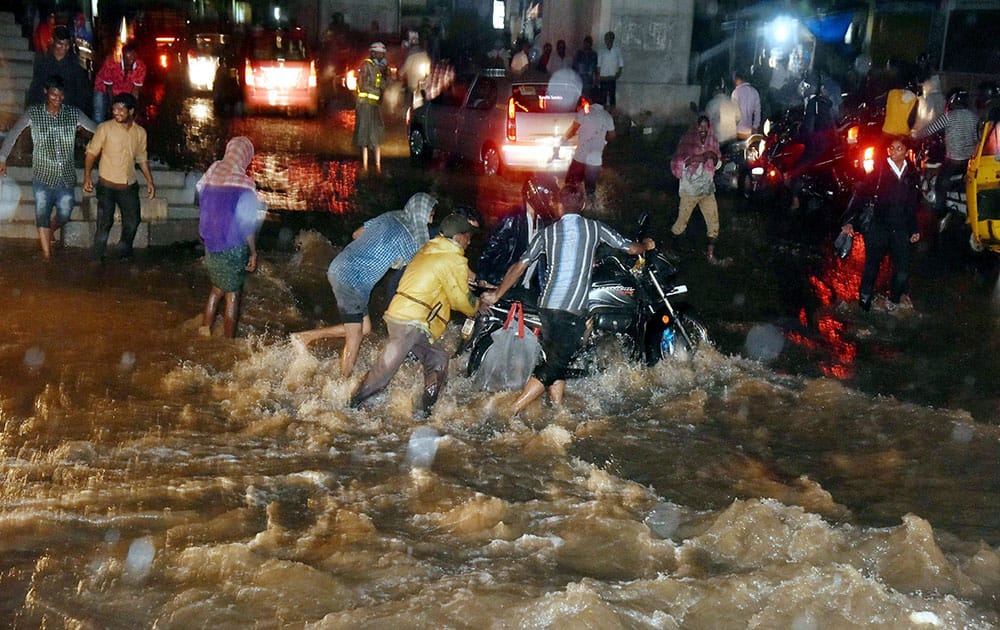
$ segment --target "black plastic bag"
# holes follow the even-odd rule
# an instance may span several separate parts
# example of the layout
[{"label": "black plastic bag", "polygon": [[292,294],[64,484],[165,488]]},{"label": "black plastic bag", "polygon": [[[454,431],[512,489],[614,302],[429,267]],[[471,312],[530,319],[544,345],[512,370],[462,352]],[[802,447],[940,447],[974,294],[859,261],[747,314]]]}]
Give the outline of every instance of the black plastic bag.
[{"label": "black plastic bag", "polygon": [[834,242],[834,251],[838,258],[846,258],[850,253],[852,249],[854,239],[852,234],[842,231],[841,231],[836,238]]}]

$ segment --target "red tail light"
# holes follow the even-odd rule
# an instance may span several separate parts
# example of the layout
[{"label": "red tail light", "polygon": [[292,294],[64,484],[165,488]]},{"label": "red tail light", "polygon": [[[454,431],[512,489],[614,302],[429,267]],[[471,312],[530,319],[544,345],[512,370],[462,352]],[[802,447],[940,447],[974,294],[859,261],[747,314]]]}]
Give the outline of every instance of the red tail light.
[{"label": "red tail light", "polygon": [[510,97],[508,101],[507,122],[506,131],[507,139],[512,142],[516,142],[516,120],[515,122],[516,109],[514,97]]},{"label": "red tail light", "polygon": [[254,87],[255,83],[254,78],[254,73],[252,65],[248,60],[245,64],[244,75],[244,84],[249,87]]},{"label": "red tail light", "polygon": [[310,71],[308,79],[308,87],[313,88],[317,87],[318,83],[317,76],[316,64],[315,60],[310,62]]},{"label": "red tail light", "polygon": [[848,144],[857,144],[859,139],[860,127],[857,125],[853,125],[848,129],[847,133],[846,140]]},{"label": "red tail light", "polygon": [[874,161],[875,147],[867,147],[863,153],[863,160],[862,165],[866,173],[870,173],[873,172],[875,163]]},{"label": "red tail light", "polygon": [[589,113],[591,104],[589,100],[584,97],[581,97],[579,105],[576,111],[581,111],[581,110],[585,113]]},{"label": "red tail light", "polygon": [[168,68],[168,64],[169,56],[166,54],[159,54],[159,63],[160,67],[165,69]]}]

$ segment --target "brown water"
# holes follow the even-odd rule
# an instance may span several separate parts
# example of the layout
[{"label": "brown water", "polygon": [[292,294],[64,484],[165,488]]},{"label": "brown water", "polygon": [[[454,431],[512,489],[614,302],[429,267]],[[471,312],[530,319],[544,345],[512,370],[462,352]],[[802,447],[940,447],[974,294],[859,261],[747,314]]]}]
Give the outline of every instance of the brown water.
[{"label": "brown water", "polygon": [[0,294],[4,302],[0,358],[0,619],[17,628],[375,627],[752,628],[984,628],[996,626],[1000,609],[1000,428],[958,408],[933,407],[862,393],[833,378],[794,376],[710,347],[692,360],[639,369],[611,355],[609,371],[571,383],[564,410],[538,405],[517,421],[503,414],[514,393],[478,393],[464,376],[464,356],[453,361],[450,383],[426,425],[410,420],[420,381],[417,366],[408,363],[369,411],[347,410],[346,399],[379,349],[383,328],[363,348],[357,376],[338,377],[338,343],[318,343],[304,356],[287,344],[287,333],[333,316],[323,272],[335,249],[317,233],[302,233],[295,252],[270,251],[248,284],[241,340],[199,337],[194,319],[209,288],[195,249],[143,253],[136,263],[89,267],[84,252],[60,251],[51,265],[42,265],[32,244],[0,243]]}]

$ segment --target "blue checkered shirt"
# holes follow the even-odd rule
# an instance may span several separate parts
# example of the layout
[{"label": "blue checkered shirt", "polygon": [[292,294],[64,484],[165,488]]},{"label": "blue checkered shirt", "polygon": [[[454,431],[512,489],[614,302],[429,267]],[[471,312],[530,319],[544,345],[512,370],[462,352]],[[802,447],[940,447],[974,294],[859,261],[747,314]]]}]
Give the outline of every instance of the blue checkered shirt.
[{"label": "blue checkered shirt", "polygon": [[399,268],[408,264],[418,249],[409,233],[401,223],[390,216],[384,214],[371,219],[364,224],[364,231],[360,236],[345,247],[332,261],[328,270],[328,276],[336,277],[343,283],[356,289],[360,295],[369,295],[372,289],[390,268]]}]

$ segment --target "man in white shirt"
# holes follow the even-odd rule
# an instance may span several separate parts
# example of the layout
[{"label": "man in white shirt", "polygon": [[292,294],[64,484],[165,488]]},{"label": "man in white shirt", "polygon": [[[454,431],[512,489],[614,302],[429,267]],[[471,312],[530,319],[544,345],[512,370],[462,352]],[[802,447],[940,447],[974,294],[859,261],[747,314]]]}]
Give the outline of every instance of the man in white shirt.
[{"label": "man in white shirt", "polygon": [[528,40],[521,40],[519,47],[519,51],[514,56],[511,61],[511,71],[516,74],[521,74],[528,68],[530,61],[529,56],[529,52],[531,45]]},{"label": "man in white shirt", "polygon": [[573,159],[567,173],[565,182],[566,186],[583,181],[588,195],[594,195],[598,176],[602,163],[603,150],[608,140],[614,137],[615,131],[613,118],[600,104],[594,103],[578,112],[574,121],[563,136],[564,141],[578,134],[578,142]]},{"label": "man in white shirt", "polygon": [[604,35],[605,48],[599,51],[598,56],[599,85],[601,93],[601,99],[606,107],[613,109],[616,105],[616,83],[622,72],[624,65],[623,58],[619,48],[614,46],[615,36],[613,32],[609,31]]},{"label": "man in white shirt", "polygon": [[726,93],[725,85],[720,85],[713,96],[705,106],[705,112],[711,122],[712,128],[720,144],[724,144],[737,138],[737,127],[740,114],[738,107]]}]

